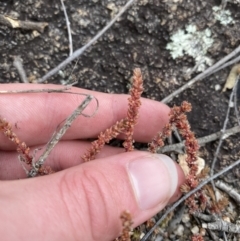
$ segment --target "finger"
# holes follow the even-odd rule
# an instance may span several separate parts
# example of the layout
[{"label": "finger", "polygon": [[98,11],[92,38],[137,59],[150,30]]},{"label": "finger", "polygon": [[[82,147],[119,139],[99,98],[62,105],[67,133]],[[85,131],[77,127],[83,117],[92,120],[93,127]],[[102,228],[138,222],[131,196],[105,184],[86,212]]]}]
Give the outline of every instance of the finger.
[{"label": "finger", "polygon": [[[56,172],[84,163],[83,162],[81,157],[86,153],[90,146],[90,143],[86,141],[60,141],[52,151],[44,164],[45,166],[49,166]],[[25,178],[27,177],[26,171],[24,170],[23,165],[28,169],[30,168],[23,163],[19,161],[19,154],[15,151],[0,151],[0,180],[13,180]],[[125,152],[126,151],[122,148],[113,147],[109,146],[105,146],[102,151],[97,154],[96,159],[108,157],[114,155]],[[46,146],[36,146],[31,148],[32,149],[31,153],[34,157],[34,162],[36,162],[40,156],[45,150]]]},{"label": "finger", "polygon": [[[20,139],[25,141],[29,145],[39,145],[47,142],[56,130],[57,126],[72,113],[75,108],[82,102],[85,97],[80,95],[61,93],[37,93],[32,94],[5,94],[0,95],[0,106],[1,116],[11,123],[14,131]],[[128,105],[128,95],[118,95],[101,93],[72,87],[71,91],[78,93],[90,94],[99,100],[99,106],[96,115],[90,118],[79,116],[72,126],[63,137],[64,140],[88,138],[95,138],[101,132],[126,116]],[[142,106],[140,107],[138,124],[136,125],[134,137],[136,141],[147,142],[167,123],[168,117],[169,107],[159,102],[142,98]],[[27,89],[60,88],[55,85],[11,84],[12,85],[2,84],[1,88],[5,90],[22,89]],[[13,149],[14,146],[1,135],[0,134],[1,149],[9,148]],[[88,107],[84,111],[85,114],[93,114],[97,107],[96,102],[92,100]]]},{"label": "finger", "polygon": [[65,170],[61,172],[40,178],[28,179],[18,181],[4,182],[0,185],[1,200],[0,198],[1,206],[0,212],[1,220],[0,231],[2,240],[57,240],[110,241],[117,237],[121,229],[121,223],[119,217],[123,210],[129,210],[132,215],[135,227],[136,226],[147,220],[166,206],[170,199],[176,198],[179,194],[179,185],[183,183],[184,179],[183,174],[179,166],[173,162],[170,158],[163,155],[151,155],[148,153],[133,152],[121,154],[96,161],[88,162],[76,167]]}]

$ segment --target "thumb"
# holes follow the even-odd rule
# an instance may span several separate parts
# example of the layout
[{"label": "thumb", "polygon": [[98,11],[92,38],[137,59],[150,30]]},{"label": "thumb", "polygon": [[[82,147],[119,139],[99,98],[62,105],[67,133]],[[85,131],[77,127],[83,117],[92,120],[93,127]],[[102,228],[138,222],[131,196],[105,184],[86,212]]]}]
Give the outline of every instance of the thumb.
[{"label": "thumb", "polygon": [[139,225],[154,215],[162,209],[171,201],[179,197],[179,186],[184,182],[184,175],[179,166],[166,156],[136,151],[137,152],[124,153],[90,162],[51,175],[38,178],[15,181],[2,182],[0,186],[0,196],[1,208],[0,213],[1,219],[0,232],[4,240],[58,240],[108,241],[112,240],[118,236],[121,230],[120,214],[126,209],[132,214],[134,226]]}]

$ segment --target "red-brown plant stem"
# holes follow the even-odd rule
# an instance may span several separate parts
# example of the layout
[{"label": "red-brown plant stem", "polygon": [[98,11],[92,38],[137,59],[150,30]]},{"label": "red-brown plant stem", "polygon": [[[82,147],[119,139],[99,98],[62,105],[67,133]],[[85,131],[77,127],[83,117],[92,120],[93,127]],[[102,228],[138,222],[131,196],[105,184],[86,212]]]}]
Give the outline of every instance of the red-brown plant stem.
[{"label": "red-brown plant stem", "polygon": [[124,145],[126,151],[130,151],[134,149],[133,144],[133,136],[134,126],[136,125],[139,111],[139,108],[141,104],[140,100],[143,89],[143,82],[141,72],[138,68],[134,70],[133,85],[130,91],[131,96],[128,100],[128,108],[127,117],[118,122],[105,131],[100,133],[97,140],[96,140],[91,143],[91,148],[87,152],[82,158],[85,161],[89,161],[95,159],[95,157],[104,146],[107,143],[114,138],[116,138],[120,133],[124,133],[126,136],[125,140]]},{"label": "red-brown plant stem", "polygon": [[[177,128],[182,136],[185,140],[185,145],[187,157],[186,161],[190,170],[189,174],[187,175],[185,184],[181,188],[182,192],[187,192],[195,188],[199,184],[198,179],[196,174],[198,170],[196,163],[197,157],[197,153],[199,149],[199,146],[194,134],[190,129],[190,125],[188,121],[185,113],[191,111],[191,106],[189,102],[184,101],[180,107],[174,106],[171,110],[169,114],[169,123],[164,127],[162,132],[160,132],[154,137],[152,142],[149,145],[149,151],[155,153],[159,147],[163,147],[165,138],[171,135],[173,127]],[[192,195],[186,202],[187,202],[191,211],[196,211],[199,206]],[[197,195],[201,196],[201,192]]]},{"label": "red-brown plant stem", "polygon": [[192,241],[204,241],[204,240],[201,234],[196,234],[192,236]]},{"label": "red-brown plant stem", "polygon": [[11,141],[17,145],[17,152],[21,154],[25,163],[29,165],[33,164],[32,163],[32,156],[28,153],[30,153],[30,148],[23,142],[19,139],[13,131],[11,125],[6,121],[1,118],[0,119],[0,131],[2,131],[5,136]]},{"label": "red-brown plant stem", "polygon": [[196,174],[198,170],[196,163],[198,150],[199,150],[199,146],[195,136],[193,132],[190,129],[190,125],[188,121],[185,113],[191,111],[191,106],[188,102],[184,101],[180,107],[173,108],[173,116],[172,120],[176,127],[179,131],[182,136],[185,140],[185,146],[187,157],[186,162],[187,162],[190,169],[190,171],[187,177],[187,182],[192,191],[198,184]]},{"label": "red-brown plant stem", "polygon": [[[17,145],[17,152],[22,156],[21,160],[31,167],[32,167],[32,163],[33,159],[32,155],[30,155],[30,148],[24,143],[26,142],[22,142],[13,131],[11,126],[8,122],[1,118],[0,119],[0,131],[2,131],[5,136],[11,141]],[[39,170],[39,175],[45,175],[49,174],[54,173],[54,172],[50,166],[42,167]]]},{"label": "red-brown plant stem", "polygon": [[[152,141],[149,145],[149,151],[153,153],[155,153],[159,147],[163,146],[164,144],[164,139],[171,135],[172,130],[174,126],[177,128],[185,140],[185,146],[187,155],[187,159],[186,162],[187,162],[190,169],[190,171],[189,175],[195,179],[197,171],[197,167],[195,163],[197,159],[197,154],[199,147],[198,143],[193,132],[190,130],[190,126],[185,113],[191,111],[191,104],[185,101],[181,104],[181,106],[180,107],[174,106],[171,110],[169,114],[169,123],[165,125],[162,132],[160,132],[154,137]],[[191,180],[191,185],[193,184]]]},{"label": "red-brown plant stem", "polygon": [[169,123],[165,125],[162,131],[157,134],[152,140],[149,144],[148,150],[152,153],[156,153],[158,148],[162,147],[163,145],[164,147],[164,140],[171,135],[172,131],[172,125]]},{"label": "red-brown plant stem", "polygon": [[138,67],[134,70],[133,77],[133,85],[130,91],[130,97],[128,100],[127,124],[127,127],[124,132],[126,137],[124,142],[123,145],[126,151],[130,151],[134,150],[134,149],[133,142],[134,144],[133,136],[134,128],[137,123],[137,121],[139,113],[139,109],[141,105],[141,100],[140,102],[141,95],[143,91],[143,81],[141,71]]},{"label": "red-brown plant stem", "polygon": [[54,169],[53,171],[52,168],[49,166],[41,166],[38,171],[38,175],[43,176],[43,175],[47,175],[55,173]]},{"label": "red-brown plant stem", "polygon": [[168,124],[166,124],[162,131],[157,134],[153,139],[151,143],[149,143],[149,151],[153,153],[156,153],[157,149],[162,146],[164,145],[164,140],[171,135],[173,127],[177,127],[180,132],[186,140],[186,150],[187,154],[189,154],[191,161],[189,162],[193,162],[196,161],[196,154],[198,150],[198,146],[197,141],[193,133],[190,129],[190,126],[185,113],[191,111],[191,104],[185,101],[184,101],[180,107],[174,106],[170,111],[169,116],[169,120]]},{"label": "red-brown plant stem", "polygon": [[123,133],[126,127],[127,119],[122,119],[122,120],[118,122],[112,126],[108,129],[107,129],[103,132],[100,133],[97,140],[96,140],[91,143],[91,147],[87,152],[82,158],[85,161],[89,161],[95,159],[95,157],[104,146],[107,143],[114,138],[115,138],[121,133]]}]

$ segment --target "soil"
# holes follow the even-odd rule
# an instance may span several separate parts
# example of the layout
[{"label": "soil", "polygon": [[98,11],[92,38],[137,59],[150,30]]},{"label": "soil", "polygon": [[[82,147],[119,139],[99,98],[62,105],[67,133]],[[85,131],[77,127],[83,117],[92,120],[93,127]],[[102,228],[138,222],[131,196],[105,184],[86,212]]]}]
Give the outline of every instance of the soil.
[{"label": "soil", "polygon": [[[141,67],[144,78],[144,97],[160,101],[187,82],[192,77],[196,76],[198,72],[194,72],[187,78],[186,73],[194,68],[195,64],[194,58],[187,55],[174,60],[166,46],[171,41],[170,37],[179,29],[183,29],[190,24],[196,25],[199,31],[210,28],[214,42],[206,55],[216,62],[234,50],[240,43],[240,16],[238,1],[229,1],[226,6],[235,22],[224,26],[214,19],[212,7],[220,5],[221,1],[213,0],[167,0],[163,1],[155,0],[138,0],[118,21],[89,49],[76,61],[67,66],[62,72],[49,79],[47,83],[54,83],[59,84],[78,81],[78,87],[109,93],[128,93],[132,72],[135,67]],[[13,65],[14,56],[20,56],[23,61],[23,65],[29,80],[33,81],[41,77],[69,56],[69,45],[66,24],[60,1],[37,0],[39,1],[27,0],[23,1],[5,0],[0,2],[0,13],[17,19],[49,23],[43,32],[13,28],[0,24],[0,83],[21,82],[16,69]],[[229,67],[214,74],[209,77],[198,82],[180,94],[169,103],[169,106],[178,105],[185,99],[193,105],[193,111],[188,115],[191,126],[197,137],[202,137],[221,130],[225,118],[231,91],[221,92],[231,67]],[[95,34],[99,32],[126,2],[122,0],[91,0],[70,0],[65,2],[66,8],[71,25],[74,51],[89,41]],[[238,133],[224,140],[218,159],[216,171],[220,170],[238,159],[240,155],[240,140]],[[206,160],[207,164],[211,165],[218,141],[214,141],[205,145],[200,151],[200,156]],[[240,166],[226,174],[224,180],[227,182],[236,181],[230,184],[239,191],[240,185]],[[165,238],[155,240],[189,240],[189,235],[187,231],[180,237],[172,230],[172,234]],[[237,120],[232,109],[228,126],[228,128],[238,125]],[[230,234],[228,240],[235,240],[239,237]],[[222,238],[222,232],[217,232],[217,237]],[[185,230],[191,230],[191,227],[185,225]],[[207,236],[205,240],[212,240]],[[196,225],[194,219],[192,225]]]}]

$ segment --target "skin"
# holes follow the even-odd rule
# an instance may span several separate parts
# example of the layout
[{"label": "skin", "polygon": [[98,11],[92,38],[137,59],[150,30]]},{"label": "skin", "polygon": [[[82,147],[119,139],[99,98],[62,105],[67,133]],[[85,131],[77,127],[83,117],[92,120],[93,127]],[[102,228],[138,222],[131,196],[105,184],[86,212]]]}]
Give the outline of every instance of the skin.
[{"label": "skin", "polygon": [[[99,133],[126,116],[128,95],[105,94],[72,87],[71,92],[95,95],[99,102],[99,106],[96,115],[90,118],[79,116],[52,152],[47,160],[45,165],[50,165],[57,173],[48,176],[26,179],[26,174],[18,160],[15,146],[0,132],[0,185],[0,231],[2,240],[65,240],[110,241],[117,237],[121,230],[121,223],[119,217],[123,210],[129,210],[132,215],[135,227],[157,213],[169,203],[175,201],[180,195],[178,188],[184,181],[184,175],[176,163],[178,178],[178,186],[174,194],[164,193],[162,202],[150,209],[142,210],[139,206],[130,183],[126,167],[131,160],[150,154],[139,151],[134,151],[126,154],[123,149],[106,146],[97,156],[96,160],[82,164],[81,157],[90,146],[89,138],[96,138]],[[80,95],[51,93],[39,93],[35,94],[11,94],[1,95],[0,100],[1,117],[11,123],[13,130],[33,151],[37,148],[43,148],[34,155],[36,159],[41,153],[59,124],[80,104],[84,97]],[[169,108],[162,103],[142,98],[142,105],[140,110],[138,123],[135,128],[134,139],[139,142],[149,142],[154,135],[167,123]],[[52,88],[56,89],[60,86],[48,85],[11,84],[7,85],[1,84],[1,90],[18,90]],[[83,113],[90,115],[95,111],[97,103],[93,100]]]}]

